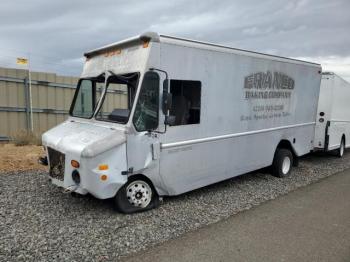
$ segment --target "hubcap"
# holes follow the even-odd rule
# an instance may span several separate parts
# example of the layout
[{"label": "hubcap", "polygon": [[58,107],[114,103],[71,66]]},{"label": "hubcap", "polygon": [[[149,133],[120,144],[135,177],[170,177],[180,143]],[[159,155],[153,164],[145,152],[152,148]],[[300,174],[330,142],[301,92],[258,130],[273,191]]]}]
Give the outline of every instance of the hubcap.
[{"label": "hubcap", "polygon": [[283,174],[287,174],[289,172],[291,164],[291,161],[289,157],[285,157],[282,164],[282,170]]},{"label": "hubcap", "polygon": [[144,181],[140,180],[136,180],[129,184],[127,188],[126,187],[127,198],[130,204],[138,207],[143,208],[147,207],[150,203],[152,198],[152,190],[150,186]]}]

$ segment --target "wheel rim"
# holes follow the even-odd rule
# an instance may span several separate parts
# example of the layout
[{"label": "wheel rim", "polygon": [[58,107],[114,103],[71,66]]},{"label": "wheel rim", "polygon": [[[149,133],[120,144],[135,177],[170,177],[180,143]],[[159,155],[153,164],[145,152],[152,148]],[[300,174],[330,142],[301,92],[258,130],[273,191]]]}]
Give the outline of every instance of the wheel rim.
[{"label": "wheel rim", "polygon": [[126,189],[127,194],[127,198],[130,204],[137,207],[143,208],[147,207],[150,203],[152,198],[152,190],[150,186],[149,186],[147,182],[140,180],[136,180],[129,184]]},{"label": "wheel rim", "polygon": [[340,156],[343,156],[344,152],[344,143],[342,140],[340,147]]},{"label": "wheel rim", "polygon": [[283,160],[282,167],[282,173],[285,175],[289,172],[291,164],[291,161],[289,157],[285,157]]}]

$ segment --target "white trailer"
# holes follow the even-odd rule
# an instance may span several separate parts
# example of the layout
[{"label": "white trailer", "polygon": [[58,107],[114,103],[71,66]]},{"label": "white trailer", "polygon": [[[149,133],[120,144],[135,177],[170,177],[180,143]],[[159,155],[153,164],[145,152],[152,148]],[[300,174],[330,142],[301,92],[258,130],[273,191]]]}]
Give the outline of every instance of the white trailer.
[{"label": "white trailer", "polygon": [[315,137],[314,146],[316,151],[322,150],[325,151],[335,151],[339,157],[343,156],[345,148],[350,146],[350,84],[340,77],[331,72],[324,72],[322,75],[319,99],[317,114],[317,119],[315,131]]},{"label": "white trailer", "polygon": [[46,148],[52,182],[57,185],[81,194],[89,193],[100,199],[113,198],[119,211],[127,213],[145,210],[157,206],[159,196],[176,195],[261,168],[271,166],[273,174],[280,177],[286,176],[299,156],[309,153],[313,148],[316,114],[321,75],[320,65],[303,61],[247,51],[219,45],[151,33],[141,35],[85,53],[86,61],[72,104],[69,118],[65,122],[46,132],[43,136],[43,143]]}]

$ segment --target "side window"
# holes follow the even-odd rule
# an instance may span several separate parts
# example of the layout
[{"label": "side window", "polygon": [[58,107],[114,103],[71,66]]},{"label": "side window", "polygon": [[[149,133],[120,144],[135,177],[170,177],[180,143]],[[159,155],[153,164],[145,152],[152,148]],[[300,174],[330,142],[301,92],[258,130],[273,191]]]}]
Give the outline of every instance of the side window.
[{"label": "side window", "polygon": [[201,94],[201,81],[176,80],[170,80],[170,92],[172,95],[172,107],[170,111],[170,115],[175,116],[175,122],[173,126],[193,124],[197,124],[200,123]]},{"label": "side window", "polygon": [[144,77],[140,92],[136,106],[134,115],[133,122],[137,131],[145,131],[157,129],[158,125],[159,103],[159,75],[154,72],[147,72]]}]

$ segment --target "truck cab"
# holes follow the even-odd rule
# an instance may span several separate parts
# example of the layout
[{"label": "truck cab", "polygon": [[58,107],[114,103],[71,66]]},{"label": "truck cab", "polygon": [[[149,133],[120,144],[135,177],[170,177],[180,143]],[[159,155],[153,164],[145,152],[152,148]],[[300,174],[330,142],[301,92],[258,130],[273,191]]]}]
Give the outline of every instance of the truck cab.
[{"label": "truck cab", "polygon": [[[46,149],[50,172],[50,177],[53,183],[64,188],[69,191],[85,194],[89,193],[100,199],[115,198],[117,208],[123,212],[130,212],[141,209],[154,207],[158,202],[158,196],[165,193],[159,173],[159,156],[160,144],[158,140],[159,133],[166,128],[164,124],[166,109],[161,110],[159,101],[163,94],[167,92],[167,83],[166,74],[150,68],[157,66],[157,56],[151,55],[151,51],[157,53],[157,47],[151,49],[151,37],[147,34],[85,53],[86,61],[71,106],[68,119],[64,122],[43,134],[42,138],[43,144]],[[165,89],[159,84],[164,81]],[[163,105],[168,101],[163,98]],[[121,191],[120,196],[116,194]]]}]

